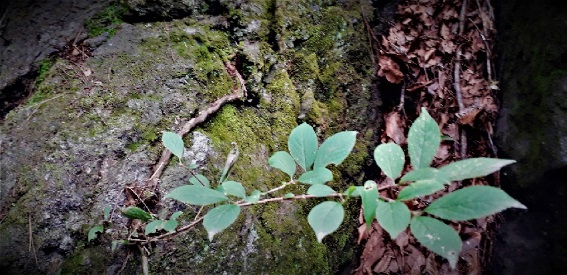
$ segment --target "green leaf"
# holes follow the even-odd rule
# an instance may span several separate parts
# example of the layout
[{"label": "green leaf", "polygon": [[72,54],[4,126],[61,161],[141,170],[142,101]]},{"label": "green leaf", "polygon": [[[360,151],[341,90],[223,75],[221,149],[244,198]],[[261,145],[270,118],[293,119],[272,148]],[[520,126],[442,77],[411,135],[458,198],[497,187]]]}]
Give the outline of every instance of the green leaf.
[{"label": "green leaf", "polygon": [[318,151],[315,159],[314,168],[322,167],[323,168],[330,164],[338,165],[343,162],[350,153],[355,145],[357,131],[343,131],[333,135],[323,142]]},{"label": "green leaf", "polygon": [[173,213],[170,217],[171,220],[175,220],[182,214],[184,213],[181,211],[177,211]]},{"label": "green leaf", "polygon": [[361,192],[362,194],[364,190],[364,187],[362,186],[350,186],[345,192],[344,194],[347,196],[352,197],[357,197],[361,196]]},{"label": "green leaf", "polygon": [[441,183],[434,180],[420,180],[416,181],[403,189],[398,195],[397,200],[402,201],[410,200],[419,197],[430,195],[436,192],[444,189],[444,185]]},{"label": "green leaf", "polygon": [[249,203],[254,203],[258,202],[260,197],[261,193],[259,190],[255,190],[251,193],[252,194],[244,199],[244,200]]},{"label": "green leaf", "polygon": [[95,226],[89,230],[88,235],[88,242],[89,242],[97,238],[97,233],[102,233],[104,231],[104,227],[100,225],[97,225]]},{"label": "green leaf", "polygon": [[132,219],[138,219],[143,221],[147,221],[153,218],[152,217],[151,215],[145,211],[137,207],[129,207],[125,209],[120,210],[125,217]]},{"label": "green leaf", "polygon": [[447,175],[448,179],[451,181],[457,181],[472,178],[482,177],[490,174],[495,172],[499,170],[503,167],[507,165],[515,163],[514,160],[505,159],[483,158],[472,158],[468,159],[462,160],[454,162],[440,168],[440,171]]},{"label": "green leaf", "polygon": [[323,197],[336,193],[332,188],[326,185],[320,184],[314,184],[307,190],[307,194],[310,195],[312,195],[318,197]]},{"label": "green leaf", "polygon": [[311,166],[313,163],[317,154],[318,141],[315,132],[311,126],[306,123],[303,123],[294,129],[293,129],[289,137],[288,143],[288,147],[291,154],[295,160],[305,171],[309,171]]},{"label": "green leaf", "polygon": [[450,184],[451,182],[445,174],[445,173],[435,168],[429,167],[425,167],[427,168],[422,168],[411,171],[404,175],[400,180],[400,184],[410,181],[432,180],[438,182],[442,184]]},{"label": "green leaf", "polygon": [[292,180],[296,170],[296,166],[295,162],[293,158],[289,153],[283,151],[279,151],[275,153],[269,158],[268,163],[271,167],[279,169],[291,177]]},{"label": "green leaf", "polygon": [[441,256],[447,259],[453,269],[455,268],[458,260],[458,256],[462,247],[462,242],[456,231],[451,227],[436,219],[424,216],[420,216],[418,217],[414,217],[411,221],[410,228],[412,233],[420,243],[428,249]]},{"label": "green leaf", "polygon": [[207,213],[204,217],[203,224],[208,233],[208,237],[211,242],[214,236],[214,235],[229,227],[237,218],[240,212],[240,208],[238,205],[230,204],[226,204],[214,208]]},{"label": "green leaf", "polygon": [[144,233],[147,237],[150,233],[151,234],[158,232],[156,231],[163,228],[163,225],[164,221],[162,220],[153,220],[145,226],[145,233]]},{"label": "green leaf", "polygon": [[291,198],[295,197],[296,196],[292,193],[286,193],[284,196],[284,198],[288,199]]},{"label": "green leaf", "polygon": [[199,186],[203,186],[209,188],[210,188],[210,183],[208,179],[204,176],[200,174],[197,174],[189,179],[189,182],[194,185]]},{"label": "green leaf", "polygon": [[394,143],[389,143],[385,144],[381,144],[375,148],[374,153],[374,158],[377,164],[388,177],[394,180],[400,176],[404,166],[405,160],[404,152],[400,146]]},{"label": "green leaf", "polygon": [[322,239],[327,235],[337,230],[342,222],[344,218],[344,211],[343,207],[340,203],[332,201],[327,201],[319,204],[313,208],[310,212],[308,216],[308,222],[314,231],[319,242],[322,242]]},{"label": "green leaf", "polygon": [[478,185],[464,188],[453,192],[438,199],[429,205],[424,211],[431,214],[444,219],[456,221],[462,221],[479,218],[497,213],[508,208],[516,208],[527,209],[524,205],[511,197],[504,191],[495,187]]},{"label": "green leaf", "polygon": [[333,178],[332,172],[326,168],[318,167],[317,167],[310,171],[306,172],[299,177],[298,181],[307,184],[323,184],[327,182],[332,180]]},{"label": "green leaf", "polygon": [[410,128],[408,135],[408,151],[413,168],[416,169],[428,167],[437,152],[440,145],[441,134],[438,125],[428,113],[426,109],[422,107],[421,110],[421,114],[416,120]]},{"label": "green leaf", "polygon": [[111,243],[111,252],[114,252],[117,247],[117,246],[119,242],[118,240],[113,240]]},{"label": "green leaf", "polygon": [[178,226],[178,222],[176,220],[172,219],[168,220],[163,223],[163,229],[167,231],[168,232],[174,232],[177,226]]},{"label": "green leaf", "polygon": [[226,181],[222,183],[223,190],[225,195],[230,195],[235,196],[240,198],[244,198],[246,197],[246,193],[244,188],[241,183],[233,181]]},{"label": "green leaf", "polygon": [[173,132],[167,132],[167,131],[162,133],[162,142],[167,149],[180,159],[182,158],[184,150],[184,144],[181,136]]},{"label": "green leaf", "polygon": [[104,220],[108,221],[110,217],[110,213],[112,208],[111,206],[106,206],[104,209]]},{"label": "green leaf", "polygon": [[164,198],[172,198],[179,201],[187,204],[196,205],[208,205],[227,200],[229,199],[221,192],[201,186],[197,185],[184,185],[174,189],[168,194]]},{"label": "green leaf", "polygon": [[387,231],[390,235],[392,240],[396,239],[398,235],[406,229],[410,222],[411,215],[409,210],[407,206],[402,202],[396,201],[389,202],[385,202],[381,200],[378,200],[378,204],[376,210],[376,217],[379,223],[383,229]]},{"label": "green leaf", "polygon": [[365,222],[366,220],[367,229],[370,229],[373,220],[374,220],[378,203],[379,193],[378,195],[377,184],[373,181],[366,181],[363,188],[359,190],[361,196]]}]

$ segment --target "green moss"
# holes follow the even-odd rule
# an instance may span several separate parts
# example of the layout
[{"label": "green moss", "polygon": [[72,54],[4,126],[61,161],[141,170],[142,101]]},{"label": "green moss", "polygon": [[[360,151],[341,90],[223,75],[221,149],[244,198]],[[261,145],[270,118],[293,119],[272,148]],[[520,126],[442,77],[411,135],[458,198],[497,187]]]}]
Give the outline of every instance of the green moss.
[{"label": "green moss", "polygon": [[117,27],[123,22],[122,17],[125,11],[124,7],[117,4],[113,4],[95,15],[84,24],[87,30],[89,37],[96,37],[106,32],[111,36],[115,35]]},{"label": "green moss", "polygon": [[110,262],[111,259],[106,256],[108,253],[104,247],[98,246],[92,247],[81,247],[77,248],[71,256],[67,257],[61,266],[60,270],[60,274],[76,274],[99,273],[104,273],[106,269],[106,265]]}]

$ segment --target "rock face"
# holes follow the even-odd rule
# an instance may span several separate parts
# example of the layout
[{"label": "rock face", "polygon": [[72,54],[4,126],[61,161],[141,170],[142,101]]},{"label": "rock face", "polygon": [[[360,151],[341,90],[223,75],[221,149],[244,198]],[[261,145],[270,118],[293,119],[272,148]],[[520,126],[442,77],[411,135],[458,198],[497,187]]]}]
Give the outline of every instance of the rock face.
[{"label": "rock face", "polygon": [[[374,128],[379,121],[372,81],[372,64],[368,56],[366,36],[360,10],[367,11],[366,18],[372,19],[372,8],[368,2],[300,1],[217,1],[213,15],[207,14],[213,6],[201,10],[199,16],[165,22],[123,23],[84,63],[58,58],[49,63],[35,83],[35,93],[22,105],[9,113],[0,127],[0,269],[9,273],[118,273],[126,259],[125,273],[141,273],[141,265],[137,252],[124,244],[112,252],[110,242],[127,238],[128,219],[121,217],[119,209],[126,203],[127,191],[144,185],[163,149],[160,143],[161,131],[175,130],[217,98],[232,92],[237,83],[223,65],[231,59],[247,81],[249,98],[238,104],[225,106],[208,121],[186,137],[187,156],[194,159],[199,171],[214,182],[219,175],[232,142],[238,142],[241,154],[229,178],[242,182],[249,193],[254,189],[267,191],[286,179],[280,172],[269,169],[267,161],[273,152],[286,149],[288,133],[299,123],[306,121],[314,125],[321,139],[346,128],[359,131],[359,140],[352,155],[335,172],[337,180],[331,185],[340,190],[354,183],[350,179],[360,176],[361,168],[367,166],[376,138]],[[215,241],[209,242],[202,226],[169,242],[156,244],[149,257],[151,273],[194,273],[198,274],[233,273],[333,273],[348,265],[354,257],[356,248],[352,233],[358,212],[347,214],[344,227],[325,239],[324,244],[318,243],[306,220],[307,213],[314,206],[313,202],[262,205],[248,208],[230,229],[215,236]],[[161,178],[159,190],[162,195],[187,182],[191,175],[171,161]],[[180,222],[189,223],[199,210],[158,198],[154,214],[164,219],[177,210],[183,211]],[[104,225],[104,234],[92,242],[87,242],[87,233],[94,225]],[[113,209],[110,214],[111,223],[102,221],[105,207]],[[12,47],[24,47],[28,43],[12,41]],[[302,192],[305,187],[297,186],[290,192]]]}]

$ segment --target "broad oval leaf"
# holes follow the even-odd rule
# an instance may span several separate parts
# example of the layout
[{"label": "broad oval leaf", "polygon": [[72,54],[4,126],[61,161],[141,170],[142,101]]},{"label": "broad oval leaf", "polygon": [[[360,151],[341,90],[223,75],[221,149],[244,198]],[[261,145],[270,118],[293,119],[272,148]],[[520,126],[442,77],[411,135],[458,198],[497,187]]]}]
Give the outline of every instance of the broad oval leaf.
[{"label": "broad oval leaf", "polygon": [[285,199],[289,199],[294,197],[296,196],[292,193],[286,193],[284,196]]},{"label": "broad oval leaf", "polygon": [[472,158],[468,159],[462,160],[454,162],[440,168],[439,170],[445,174],[450,181],[455,181],[486,176],[499,170],[503,167],[507,165],[515,163],[514,160],[505,159],[483,158]]},{"label": "broad oval leaf", "polygon": [[308,222],[314,231],[316,235],[318,242],[322,242],[322,239],[329,234],[337,230],[342,222],[344,218],[344,211],[343,207],[340,203],[332,201],[327,201],[319,204],[313,208],[310,212],[308,216]]},{"label": "broad oval leaf", "polygon": [[414,217],[411,221],[410,228],[412,233],[420,243],[428,249],[445,258],[449,261],[451,268],[455,268],[458,260],[458,256],[462,247],[462,242],[456,231],[448,225],[436,219],[424,216],[420,216],[418,217]]},{"label": "broad oval leaf", "polygon": [[89,230],[88,235],[88,240],[89,242],[97,238],[97,233],[102,233],[104,231],[104,227],[100,225],[97,225],[95,226]]},{"label": "broad oval leaf", "polygon": [[259,190],[255,190],[251,193],[252,194],[244,199],[244,200],[249,203],[254,203],[258,202],[260,197],[261,193]]},{"label": "broad oval leaf", "polygon": [[419,180],[405,187],[398,195],[397,200],[401,201],[410,200],[419,197],[430,195],[436,192],[444,189],[444,185],[436,180]]},{"label": "broad oval leaf", "polygon": [[171,220],[175,220],[176,219],[182,214],[184,213],[181,211],[177,211],[173,213],[170,217]]},{"label": "broad oval leaf", "polygon": [[420,116],[414,122],[410,128],[408,135],[408,151],[412,165],[414,169],[424,168],[429,166],[439,148],[441,139],[441,135],[439,127],[435,121],[428,113],[426,109],[422,107]]},{"label": "broad oval leaf", "polygon": [[343,162],[350,153],[355,145],[357,131],[344,131],[335,134],[330,137],[322,143],[318,151],[315,159],[314,168],[325,167],[330,164],[338,165]]},{"label": "broad oval leaf", "polygon": [[164,198],[172,198],[179,201],[187,204],[196,205],[208,205],[224,201],[228,199],[222,192],[205,187],[197,185],[184,185],[174,189],[168,194]]},{"label": "broad oval leaf", "polygon": [[204,217],[203,224],[208,233],[208,237],[211,242],[213,237],[218,233],[227,228],[236,220],[240,212],[240,206],[232,204],[227,204],[218,206],[210,210]]},{"label": "broad oval leaf", "polygon": [[374,181],[366,181],[363,188],[359,190],[360,195],[362,200],[363,210],[363,215],[366,223],[367,229],[370,229],[371,224],[375,217],[377,205],[378,205],[378,201],[379,195],[377,185]]},{"label": "broad oval leaf", "polygon": [[424,211],[431,214],[444,219],[456,221],[463,221],[488,216],[509,208],[516,208],[527,209],[524,205],[511,197],[504,191],[495,187],[478,185],[464,188],[448,194],[436,200],[427,207]]},{"label": "broad oval leaf", "polygon": [[303,123],[291,131],[288,141],[288,147],[291,155],[297,162],[305,171],[309,171],[311,166],[313,163],[317,154],[318,142],[316,134],[312,127],[306,123]]},{"label": "broad oval leaf", "polygon": [[189,182],[194,185],[199,186],[203,186],[209,188],[210,188],[210,183],[208,179],[204,176],[200,174],[197,174],[189,179]]},{"label": "broad oval leaf", "polygon": [[377,164],[388,177],[394,180],[400,176],[404,166],[405,160],[404,152],[400,146],[394,143],[389,143],[385,144],[381,144],[375,148],[374,153],[374,158]]},{"label": "broad oval leaf", "polygon": [[152,217],[148,212],[147,212],[137,207],[129,207],[121,210],[121,213],[126,217],[132,219],[138,219],[143,221],[147,221],[153,218]]},{"label": "broad oval leaf", "polygon": [[307,184],[323,184],[334,179],[331,171],[326,168],[318,167],[311,170],[313,171],[308,171],[303,174],[299,177],[298,181]]},{"label": "broad oval leaf", "polygon": [[156,233],[159,229],[163,228],[163,225],[164,221],[162,220],[155,220],[153,221],[152,221],[145,226],[145,233],[143,233],[147,236],[150,234]]},{"label": "broad oval leaf", "polygon": [[432,180],[436,181],[443,184],[450,184],[451,182],[445,174],[445,173],[435,168],[429,167],[425,167],[427,168],[422,168],[410,171],[406,174],[400,179],[400,183],[404,183],[409,181]]},{"label": "broad oval leaf", "polygon": [[296,170],[296,166],[295,162],[293,158],[289,153],[283,151],[279,151],[275,153],[269,158],[268,163],[271,167],[279,169],[291,177],[292,180]]},{"label": "broad oval leaf", "polygon": [[307,194],[310,195],[312,195],[318,197],[323,197],[336,193],[332,188],[326,185],[320,184],[314,184],[307,190]]},{"label": "broad oval leaf", "polygon": [[235,196],[237,197],[244,198],[246,197],[246,193],[244,188],[241,183],[233,181],[226,181],[222,183],[223,191],[224,189],[224,194],[229,195]]},{"label": "broad oval leaf", "polygon": [[176,220],[172,219],[168,220],[163,223],[163,229],[167,231],[168,232],[174,232],[178,225],[178,222]]},{"label": "broad oval leaf", "polygon": [[162,135],[162,142],[167,149],[180,159],[182,158],[184,150],[184,144],[181,136],[173,132],[164,131]]},{"label": "broad oval leaf", "polygon": [[376,211],[376,218],[381,227],[385,230],[390,234],[392,240],[396,239],[398,235],[406,229],[410,222],[411,215],[409,210],[407,206],[402,202],[397,201],[387,202],[380,200],[378,200]]}]

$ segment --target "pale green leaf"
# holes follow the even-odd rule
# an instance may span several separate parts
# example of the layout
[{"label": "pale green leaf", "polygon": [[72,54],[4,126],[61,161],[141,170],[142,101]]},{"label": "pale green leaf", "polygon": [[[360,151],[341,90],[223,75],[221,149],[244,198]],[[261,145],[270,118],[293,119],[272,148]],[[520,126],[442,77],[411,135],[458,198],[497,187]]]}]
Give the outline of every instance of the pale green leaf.
[{"label": "pale green leaf", "polygon": [[332,172],[326,168],[319,167],[315,167],[312,171],[308,171],[303,174],[299,177],[298,181],[307,184],[323,184],[327,182],[332,180],[333,178]]},{"label": "pale green leaf", "polygon": [[424,211],[431,214],[444,219],[456,221],[462,221],[484,217],[497,213],[508,208],[516,208],[527,209],[524,205],[511,197],[505,192],[499,188],[488,186],[477,185],[477,186],[466,187],[448,194],[436,200],[427,207]]},{"label": "pale green leaf", "polygon": [[292,193],[286,193],[284,196],[284,198],[288,199],[291,198],[295,197],[296,196]]},{"label": "pale green leaf", "polygon": [[350,153],[355,145],[357,131],[344,131],[335,134],[330,137],[322,143],[318,151],[315,159],[314,168],[323,167],[323,168],[330,164],[338,165],[343,162]]},{"label": "pale green leaf", "polygon": [[174,232],[177,226],[178,226],[178,222],[176,220],[172,219],[168,220],[163,223],[163,229],[167,231],[168,232]]},{"label": "pale green leaf", "polygon": [[144,233],[147,237],[150,233],[151,234],[158,232],[156,231],[163,228],[163,225],[164,221],[162,220],[153,220],[145,226],[145,233]]},{"label": "pale green leaf", "polygon": [[343,193],[347,196],[352,197],[357,197],[361,196],[361,193],[363,193],[364,187],[362,186],[351,186]]},{"label": "pale green leaf", "polygon": [[398,195],[397,200],[401,201],[410,200],[419,197],[430,195],[436,192],[444,189],[444,185],[436,180],[419,180],[402,189]]},{"label": "pale green leaf", "polygon": [[229,195],[235,196],[240,198],[244,198],[246,197],[246,193],[244,188],[241,183],[233,181],[226,181],[222,183],[223,191],[224,189],[224,194]]},{"label": "pale green leaf", "polygon": [[129,207],[121,210],[121,213],[126,217],[132,219],[138,219],[143,221],[147,221],[153,218],[152,217],[151,215],[145,211],[137,207]]},{"label": "pale green leaf", "polygon": [[406,229],[410,222],[410,218],[411,216],[410,211],[406,205],[402,202],[396,201],[389,202],[385,202],[381,200],[378,200],[378,204],[376,210],[376,218],[381,227],[390,234],[392,240],[396,239],[398,235]]},{"label": "pale green leaf", "polygon": [[112,207],[110,206],[106,206],[104,209],[104,220],[108,220],[107,221],[109,220]]},{"label": "pale green leaf", "polygon": [[378,203],[379,193],[378,194],[377,184],[373,181],[366,181],[363,188],[362,187],[359,191],[362,200],[363,210],[363,215],[368,229],[370,229],[373,220],[374,220]]},{"label": "pale green leaf", "polygon": [[176,219],[182,214],[184,213],[181,211],[177,211],[173,213],[170,217],[171,220],[175,220]]},{"label": "pale green leaf", "polygon": [[313,163],[317,154],[318,142],[315,132],[312,127],[306,123],[302,123],[302,124],[293,129],[289,136],[288,143],[288,147],[291,155],[297,162],[305,171],[309,171],[311,166]]},{"label": "pale green leaf", "polygon": [[404,166],[405,160],[404,152],[400,146],[394,143],[389,143],[385,144],[381,144],[375,148],[374,153],[374,158],[377,164],[388,177],[394,180],[400,176]]},{"label": "pale green leaf", "polygon": [[245,201],[249,203],[254,203],[258,202],[261,194],[262,193],[258,190],[254,190],[251,194],[251,195],[245,198]]},{"label": "pale green leaf", "polygon": [[224,201],[229,199],[221,192],[205,187],[197,185],[184,185],[174,189],[168,194],[164,198],[172,198],[181,202],[192,205],[208,205]]},{"label": "pale green leaf", "polygon": [[166,132],[168,131],[162,133],[162,142],[167,149],[180,159],[182,158],[184,150],[184,144],[182,138],[177,134],[173,132]]},{"label": "pale green leaf", "polygon": [[420,116],[416,120],[410,128],[408,135],[408,151],[413,168],[416,169],[428,167],[437,152],[440,145],[441,135],[438,125],[428,113],[425,108],[422,107]]},{"label": "pale green leaf", "polygon": [[307,190],[307,194],[319,197],[323,197],[336,193],[332,188],[326,185],[320,184],[314,184]]},{"label": "pale green leaf", "polygon": [[438,169],[430,167],[425,167],[427,168],[422,168],[410,171],[401,178],[399,184],[404,183],[409,181],[432,180],[444,184],[449,184],[452,182],[448,178],[446,174]]},{"label": "pale green leaf", "polygon": [[89,230],[88,235],[88,240],[89,242],[97,238],[97,233],[102,233],[104,231],[104,227],[100,225],[97,225],[95,226]]},{"label": "pale green leaf", "polygon": [[210,183],[208,179],[204,176],[200,174],[197,174],[189,179],[189,182],[194,185],[208,187],[206,188],[210,188]]},{"label": "pale green leaf", "polygon": [[218,206],[209,211],[204,217],[203,224],[208,233],[208,237],[211,242],[214,236],[214,235],[229,227],[237,218],[240,212],[240,208],[238,205],[230,204],[226,204],[224,205]]},{"label": "pale green leaf", "polygon": [[411,221],[410,228],[412,233],[419,242],[428,249],[441,256],[447,259],[454,270],[458,261],[458,257],[462,247],[462,242],[456,231],[448,225],[436,219],[424,216],[420,216],[418,217],[414,217]]},{"label": "pale green leaf", "polygon": [[296,170],[296,166],[295,162],[293,158],[289,153],[282,151],[278,151],[271,156],[268,161],[269,166],[279,169],[291,177],[292,180]]},{"label": "pale green leaf", "polygon": [[482,177],[493,173],[499,170],[503,167],[507,165],[515,163],[514,160],[505,159],[483,158],[472,158],[468,159],[462,160],[454,162],[440,168],[439,170],[445,174],[450,181],[457,181],[472,178]]},{"label": "pale green leaf", "polygon": [[332,201],[327,201],[319,204],[312,209],[308,215],[308,222],[314,231],[317,239],[320,243],[324,237],[338,229],[344,218],[344,211],[343,207],[340,203]]}]

